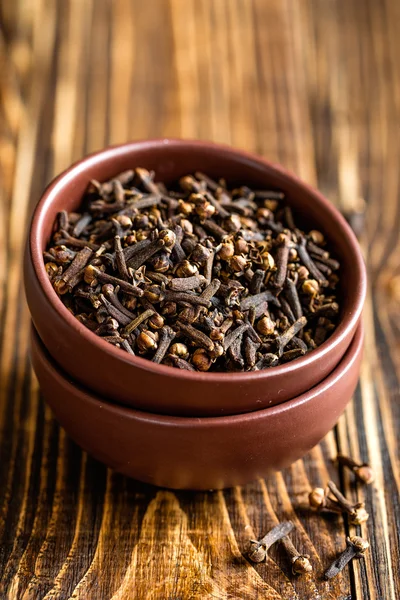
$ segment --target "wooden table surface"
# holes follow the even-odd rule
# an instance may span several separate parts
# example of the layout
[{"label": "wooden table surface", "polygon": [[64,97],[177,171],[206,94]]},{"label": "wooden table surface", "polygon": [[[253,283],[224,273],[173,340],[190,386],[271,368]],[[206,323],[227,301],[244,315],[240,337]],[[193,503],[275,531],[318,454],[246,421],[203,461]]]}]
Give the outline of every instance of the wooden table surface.
[{"label": "wooden table surface", "polygon": [[[399,454],[400,300],[399,234],[400,3],[396,0],[6,0],[1,4],[0,73],[0,197],[0,379],[0,599],[164,600],[209,599],[395,600],[400,598],[399,558],[400,484]],[[310,454],[287,470],[240,488],[211,493],[173,493],[123,478],[81,452],[60,429],[43,403],[30,366],[28,346],[29,317],[22,292],[21,269],[26,222],[45,185],[72,161],[107,144],[160,135],[212,139],[254,151],[281,163],[318,188],[343,209],[354,208],[362,198],[367,203],[366,226],[361,239],[369,270],[369,292],[365,311],[366,339],[361,379],[353,401],[337,427]],[[367,555],[329,583],[322,581],[323,570],[345,545],[345,535],[356,532],[343,518],[322,518],[307,510],[307,495],[312,486],[323,485],[331,477],[351,499],[365,501],[371,519],[358,530],[372,545]],[[274,548],[267,562],[254,567],[244,556],[245,543],[287,517],[296,524],[295,543],[310,555],[315,574],[308,578],[294,578],[281,548]],[[376,482],[368,487],[357,486],[331,463],[338,450],[370,462],[376,473]]]}]

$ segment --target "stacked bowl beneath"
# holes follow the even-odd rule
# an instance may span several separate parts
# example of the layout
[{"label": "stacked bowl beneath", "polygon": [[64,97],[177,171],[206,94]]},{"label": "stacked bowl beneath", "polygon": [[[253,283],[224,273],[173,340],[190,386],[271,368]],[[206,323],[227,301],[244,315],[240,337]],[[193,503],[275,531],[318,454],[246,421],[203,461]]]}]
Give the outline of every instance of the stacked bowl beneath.
[{"label": "stacked bowl beneath", "polygon": [[315,446],[335,424],[351,398],[358,380],[362,351],[363,334],[361,324],[343,359],[330,375],[311,390],[291,400],[273,407],[240,415],[199,418],[167,416],[140,411],[111,402],[77,384],[66,375],[50,357],[33,328],[31,340],[32,362],[44,397],[59,422],[75,442],[94,457],[121,473],[148,483],[171,488],[204,490],[224,488],[242,484],[288,466]]}]

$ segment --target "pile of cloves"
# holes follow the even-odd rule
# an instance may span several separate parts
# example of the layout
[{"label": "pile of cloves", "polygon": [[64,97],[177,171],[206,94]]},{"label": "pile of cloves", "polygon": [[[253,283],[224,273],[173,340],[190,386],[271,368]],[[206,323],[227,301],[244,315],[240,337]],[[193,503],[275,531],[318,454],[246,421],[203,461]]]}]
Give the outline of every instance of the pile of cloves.
[{"label": "pile of cloves", "polygon": [[[310,506],[320,512],[329,512],[342,514],[346,514],[350,523],[354,525],[360,525],[368,520],[369,514],[366,512],[364,503],[360,503],[352,504],[339,490],[334,482],[330,480],[327,484],[325,489],[319,487],[313,488],[309,494],[309,502]],[[339,465],[348,469],[353,472],[357,481],[361,483],[369,485],[375,480],[374,472],[368,463],[360,463],[351,457],[339,453],[334,461]]]},{"label": "pile of cloves", "polygon": [[339,262],[332,257],[323,234],[315,229],[306,233],[299,228],[282,192],[275,190],[253,190],[245,186],[228,189],[225,180],[216,181],[201,173],[184,176],[176,184],[169,187],[154,181],[154,173],[141,168],[122,173],[106,183],[91,180],[78,212],[59,214],[52,239],[44,255],[46,270],[55,290],[66,306],[82,324],[107,341],[133,354],[137,354],[155,362],[193,371],[253,371],[285,363],[303,355],[322,344],[336,327],[339,310],[337,291]]},{"label": "pile of cloves", "polygon": [[264,537],[259,540],[250,540],[247,556],[252,562],[257,563],[263,562],[267,558],[270,547],[277,542],[280,541],[290,561],[293,574],[302,574],[311,573],[313,569],[309,559],[309,555],[299,553],[288,535],[294,528],[293,522],[285,521],[277,525],[267,533]]},{"label": "pile of cloves", "polygon": [[[283,547],[291,565],[293,575],[307,575],[313,573],[313,568],[308,554],[303,554],[298,551],[288,535],[294,528],[293,522],[287,521],[283,521],[273,528],[259,540],[250,540],[249,546],[247,552],[247,556],[250,561],[254,563],[260,563],[265,561],[268,556],[268,552],[272,545],[280,542]],[[333,562],[324,573],[325,579],[331,579],[339,574],[349,562],[356,558],[364,558],[365,553],[369,547],[369,542],[358,536],[346,537],[346,548]]]},{"label": "pile of cloves", "polygon": [[[319,512],[328,512],[346,515],[350,524],[357,526],[361,525],[369,519],[369,515],[366,510],[364,502],[358,502],[354,504],[341,493],[334,482],[329,480],[325,489],[317,487],[311,490],[309,494],[309,503],[311,507]],[[346,538],[346,548],[325,572],[325,578],[330,579],[338,575],[347,564],[355,558],[363,558],[366,551],[369,547],[369,543],[361,537],[354,536]],[[366,463],[359,463],[351,457],[342,454],[338,454],[335,461],[339,465],[347,468],[353,472],[358,482],[365,484],[371,484],[374,480],[374,473],[370,465]]]},{"label": "pile of cloves", "polygon": [[364,503],[360,503],[352,504],[338,489],[333,481],[329,481],[327,485],[326,489],[316,487],[309,493],[309,504],[320,512],[331,512],[343,514],[347,514],[350,523],[354,525],[360,525],[368,520],[369,516],[365,509]]},{"label": "pile of cloves", "polygon": [[[299,552],[288,536],[295,529],[292,521],[284,521],[279,523],[258,540],[251,539],[246,553],[249,560],[254,563],[264,562],[268,556],[268,552],[272,545],[280,542],[289,558],[293,575],[310,574],[313,570],[309,555]],[[314,488],[309,495],[309,502],[311,507],[319,512],[329,512],[347,514],[351,525],[360,525],[368,520],[369,516],[364,507],[364,503],[352,504],[339,490],[333,481],[329,481],[325,490],[321,488]],[[325,579],[331,579],[339,574],[351,560],[363,558],[369,547],[368,541],[358,536],[346,537],[346,548],[333,562],[326,570],[324,574]],[[335,462],[351,470],[355,474],[357,481],[367,484],[374,482],[374,473],[370,465],[366,463],[359,463],[352,458],[338,453]]]}]

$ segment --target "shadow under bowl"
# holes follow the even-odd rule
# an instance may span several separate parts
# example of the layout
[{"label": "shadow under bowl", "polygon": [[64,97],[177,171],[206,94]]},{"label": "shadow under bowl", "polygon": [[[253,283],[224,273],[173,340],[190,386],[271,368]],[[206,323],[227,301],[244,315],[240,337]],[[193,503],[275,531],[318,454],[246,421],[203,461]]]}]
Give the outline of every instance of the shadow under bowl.
[{"label": "shadow under bowl", "polygon": [[311,390],[291,400],[277,406],[240,415],[205,418],[194,418],[158,415],[116,405],[79,386],[63,373],[50,357],[33,327],[31,335],[32,362],[45,400],[51,408],[57,420],[75,442],[94,457],[120,473],[154,485],[178,489],[220,489],[246,483],[287,466],[303,456],[324,437],[335,424],[353,395],[358,379],[362,354],[363,330],[359,324],[355,337],[341,362],[329,376]]},{"label": "shadow under bowl", "polygon": [[[116,402],[159,414],[187,416],[213,416],[239,414],[275,405],[295,397],[318,384],[337,366],[353,339],[365,299],[366,279],[364,263],[357,240],[341,214],[319,193],[279,166],[245,152],[208,142],[162,139],[131,143],[106,149],[81,160],[55,179],[45,191],[34,213],[25,255],[25,290],[34,325],[48,351],[61,367],[78,382]],[[275,188],[285,191],[288,203],[296,210],[296,216],[310,228],[315,227],[323,231],[341,262],[341,312],[339,324],[327,341],[311,353],[284,365],[256,372],[240,373],[212,373],[189,372],[158,364],[137,356],[132,356],[101,339],[82,325],[65,307],[53,289],[44,268],[43,253],[50,239],[57,213],[62,210],[72,211],[77,209],[90,179],[107,180],[121,171],[141,165],[155,171],[157,179],[169,183],[188,173],[199,169],[213,177],[225,177],[230,185],[245,184],[259,188]]]}]

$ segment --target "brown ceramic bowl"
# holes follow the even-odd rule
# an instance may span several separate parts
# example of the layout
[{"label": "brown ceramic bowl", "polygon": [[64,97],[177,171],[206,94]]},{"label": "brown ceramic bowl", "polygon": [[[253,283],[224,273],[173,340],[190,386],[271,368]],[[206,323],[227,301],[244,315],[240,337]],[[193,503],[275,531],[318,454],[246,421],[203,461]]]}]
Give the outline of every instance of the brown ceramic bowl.
[{"label": "brown ceramic bowl", "polygon": [[[162,414],[189,416],[212,416],[243,413],[281,403],[310,389],[325,378],[337,365],[351,343],[359,320],[365,296],[366,281],[365,268],[357,240],[340,213],[319,193],[280,167],[248,153],[212,143],[165,139],[132,143],[107,149],[85,158],[60,175],[46,190],[35,211],[29,235],[25,264],[25,284],[27,297],[34,324],[47,349],[61,367],[77,381],[110,399],[139,409]],[[88,330],[71,315],[56,295],[45,272],[42,254],[49,240],[57,213],[63,209],[71,211],[78,207],[90,179],[106,180],[124,170],[138,165],[155,170],[158,179],[168,183],[186,173],[200,170],[216,177],[224,176],[230,184],[238,183],[261,187],[271,186],[282,189],[287,195],[288,201],[309,227],[316,226],[324,232],[342,263],[342,279],[341,320],[335,332],[320,348],[286,365],[251,373],[192,373],[157,364],[139,357],[133,357],[106,342]]]},{"label": "brown ceramic bowl", "polygon": [[158,415],[115,405],[76,384],[66,376],[49,356],[33,328],[31,342],[33,366],[37,375],[43,395],[57,419],[74,441],[90,454],[114,469],[126,475],[154,485],[183,489],[216,489],[242,484],[265,475],[270,471],[279,470],[300,458],[322,439],[334,425],[352,396],[358,379],[362,350],[363,333],[360,325],[350,346],[341,362],[330,375],[314,388],[292,400],[273,407],[240,415],[205,418],[194,418]]}]

